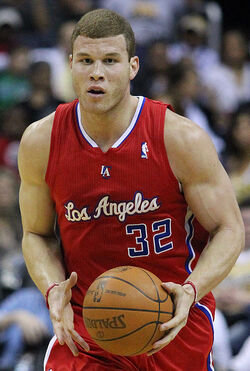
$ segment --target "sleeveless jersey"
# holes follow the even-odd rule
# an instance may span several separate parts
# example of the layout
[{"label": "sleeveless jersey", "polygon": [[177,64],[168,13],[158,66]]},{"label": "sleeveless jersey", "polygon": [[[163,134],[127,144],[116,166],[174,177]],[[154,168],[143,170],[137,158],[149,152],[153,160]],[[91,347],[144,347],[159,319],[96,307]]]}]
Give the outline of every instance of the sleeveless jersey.
[{"label": "sleeveless jersey", "polygon": [[[171,281],[182,284],[194,267],[201,253],[208,241],[208,234],[195,218],[187,204],[179,184],[170,167],[164,143],[164,125],[166,109],[171,106],[139,96],[137,109],[129,126],[119,140],[104,154],[97,145],[86,133],[82,124],[78,100],[59,106],[56,111],[52,129],[49,161],[46,176],[46,181],[50,189],[52,198],[55,204],[66,269],[68,273],[75,270],[78,275],[78,281],[72,292],[72,303],[81,306],[87,289],[96,277],[108,269],[124,265],[133,265],[148,269],[164,282]],[[208,294],[203,300],[212,309],[214,305],[212,294]]]}]

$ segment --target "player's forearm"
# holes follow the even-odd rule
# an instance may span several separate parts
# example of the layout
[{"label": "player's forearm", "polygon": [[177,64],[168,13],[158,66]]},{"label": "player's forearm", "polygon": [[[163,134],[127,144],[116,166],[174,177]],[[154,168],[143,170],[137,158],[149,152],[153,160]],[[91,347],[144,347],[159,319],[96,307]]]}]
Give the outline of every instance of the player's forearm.
[{"label": "player's forearm", "polygon": [[23,253],[26,265],[29,273],[32,279],[44,296],[49,286],[54,282],[60,282],[65,280],[65,272],[61,253],[59,245],[57,239],[54,237],[47,237],[36,234],[29,232],[24,232],[22,244]]},{"label": "player's forearm", "polygon": [[197,290],[197,299],[199,300],[210,291],[216,287],[229,273],[238,257],[244,245],[244,229],[240,223],[232,229],[228,228],[221,228],[216,232],[210,242],[204,250],[201,255],[195,268],[188,278],[188,279],[195,283]]}]

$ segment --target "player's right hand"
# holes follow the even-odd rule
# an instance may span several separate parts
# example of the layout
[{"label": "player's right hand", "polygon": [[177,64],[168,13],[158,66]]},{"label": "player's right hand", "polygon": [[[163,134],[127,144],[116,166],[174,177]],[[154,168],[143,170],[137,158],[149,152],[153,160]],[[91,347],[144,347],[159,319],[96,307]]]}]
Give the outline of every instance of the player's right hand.
[{"label": "player's right hand", "polygon": [[75,286],[77,280],[77,276],[76,272],[72,272],[69,278],[58,285],[52,288],[49,293],[48,300],[50,311],[50,315],[53,326],[55,333],[60,345],[68,344],[67,345],[75,357],[78,356],[79,352],[75,343],[79,344],[81,347],[87,351],[89,351],[89,346],[81,336],[75,331],[74,326],[74,315],[72,307],[70,302],[72,294],[71,288]]}]

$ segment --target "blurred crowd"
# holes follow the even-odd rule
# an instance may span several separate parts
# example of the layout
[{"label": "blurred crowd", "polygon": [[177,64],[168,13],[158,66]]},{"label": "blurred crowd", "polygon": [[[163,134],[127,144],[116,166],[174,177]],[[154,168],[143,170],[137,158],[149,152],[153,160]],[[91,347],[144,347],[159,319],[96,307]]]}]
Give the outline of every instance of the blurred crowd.
[{"label": "blurred crowd", "polygon": [[53,332],[43,297],[31,282],[22,257],[21,248],[22,231],[18,206],[19,177],[17,167],[17,156],[20,138],[26,127],[55,110],[58,104],[72,100],[76,97],[72,88],[68,57],[71,51],[71,34],[75,24],[86,11],[100,7],[115,10],[129,20],[135,32],[137,43],[137,53],[141,61],[140,72],[132,84],[132,93],[171,103],[177,113],[188,117],[204,128],[210,136],[221,160],[231,179],[242,213],[246,229],[246,246],[229,276],[214,292],[218,306],[215,323],[214,359],[216,371],[250,371],[250,87],[249,36],[240,29],[225,28],[223,24],[223,12],[218,2],[199,0],[0,0],[0,258],[0,370],[29,371],[42,370],[42,359],[47,343]]}]

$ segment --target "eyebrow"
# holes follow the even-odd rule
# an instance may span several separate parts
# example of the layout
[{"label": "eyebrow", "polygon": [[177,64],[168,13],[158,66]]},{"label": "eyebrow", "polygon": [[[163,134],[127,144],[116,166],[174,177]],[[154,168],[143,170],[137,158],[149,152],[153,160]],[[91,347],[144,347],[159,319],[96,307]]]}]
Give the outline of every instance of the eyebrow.
[{"label": "eyebrow", "polygon": [[[122,56],[118,53],[114,52],[109,52],[111,53],[107,53],[103,56],[106,57],[118,57]],[[91,57],[91,55],[87,53],[83,52],[80,52],[75,55],[78,57]]]}]

